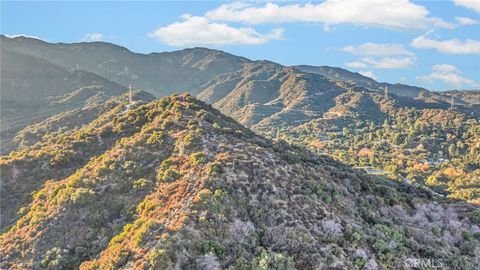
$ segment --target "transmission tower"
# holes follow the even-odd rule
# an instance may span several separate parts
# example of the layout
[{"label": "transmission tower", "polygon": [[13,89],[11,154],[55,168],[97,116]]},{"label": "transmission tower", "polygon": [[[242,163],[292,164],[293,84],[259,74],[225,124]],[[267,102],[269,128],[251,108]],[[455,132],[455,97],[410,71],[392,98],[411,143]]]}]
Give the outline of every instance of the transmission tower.
[{"label": "transmission tower", "polygon": [[132,105],[133,104],[132,93],[132,88],[130,83],[129,88],[129,104]]}]

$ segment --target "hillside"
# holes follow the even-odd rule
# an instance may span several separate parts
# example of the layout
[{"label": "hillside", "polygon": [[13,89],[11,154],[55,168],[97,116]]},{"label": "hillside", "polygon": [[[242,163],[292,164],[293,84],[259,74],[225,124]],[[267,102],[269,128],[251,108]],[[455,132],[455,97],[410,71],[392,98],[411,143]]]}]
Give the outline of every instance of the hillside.
[{"label": "hillside", "polygon": [[[388,99],[376,92],[370,92],[360,88],[350,90],[336,97],[334,106],[321,116],[300,125],[292,126],[252,126],[255,131],[268,137],[284,139],[299,146],[306,147],[317,153],[330,156],[337,160],[356,167],[360,167],[371,173],[383,175],[394,180],[421,185],[426,185],[443,195],[480,204],[480,162],[479,158],[480,144],[480,126],[478,118],[463,112],[461,107],[451,111],[445,103],[425,103],[391,94]],[[473,115],[479,115],[477,110]]]},{"label": "hillside", "polygon": [[[131,134],[139,127],[125,125],[122,129],[112,129],[112,123],[119,113],[124,113],[128,104],[128,97],[124,95],[119,97],[115,97],[101,103],[91,104],[83,108],[65,112],[51,117],[43,122],[30,126],[18,133],[13,142],[8,148],[14,150],[7,156],[2,156],[0,160],[0,174],[2,181],[1,195],[2,199],[0,224],[3,229],[14,222],[16,213],[31,200],[31,193],[39,188],[48,180],[57,180],[69,175],[82,166],[93,157],[112,147],[118,139]],[[137,92],[133,96],[136,107],[150,100],[154,100],[152,95],[142,92]]]},{"label": "hillside", "polygon": [[[68,44],[54,44],[28,38],[2,38],[2,50],[7,50],[6,65],[2,65],[2,71],[15,70],[16,74],[23,74],[8,81],[2,79],[2,92],[24,101],[23,106],[11,101],[1,108],[5,111],[2,132],[2,153],[36,143],[41,137],[59,129],[66,130],[84,125],[108,109],[102,103],[116,93],[114,84],[101,76],[125,85],[132,83],[159,96],[186,90],[258,133],[271,138],[281,138],[321,154],[325,154],[353,166],[383,171],[388,177],[400,181],[404,179],[422,185],[427,184],[441,194],[473,202],[479,201],[480,177],[477,155],[478,143],[478,120],[480,116],[480,105],[476,104],[478,91],[450,91],[441,93],[410,86],[377,82],[362,75],[339,68],[323,66],[303,66],[287,67],[268,61],[253,61],[216,50],[196,48],[164,53],[138,54],[116,45],[100,42]],[[10,55],[18,55],[19,62],[7,61]],[[389,88],[388,99],[384,94],[385,86]],[[452,96],[456,106],[451,110]],[[81,86],[91,84],[108,86]],[[30,80],[31,84],[21,85]]]},{"label": "hillside", "polygon": [[388,88],[389,92],[401,96],[405,96],[417,99],[427,103],[438,101],[445,102],[450,102],[453,95],[454,98],[457,105],[467,105],[480,104],[476,97],[479,95],[478,91],[470,91],[466,90],[462,91],[445,91],[441,92],[429,91],[426,89],[419,87],[397,83],[391,84],[393,83],[378,82],[368,77],[362,75],[358,73],[349,71],[341,68],[325,66],[318,66],[300,65],[298,66],[294,66],[294,68],[304,72],[317,74],[336,80],[348,82],[357,86],[375,90]]},{"label": "hillside", "polygon": [[[85,70],[94,73],[107,79],[123,85],[131,84],[136,88],[147,91],[158,97],[186,91],[213,105],[224,113],[228,114],[247,126],[296,126],[320,117],[335,106],[337,97],[355,88],[364,87],[365,91],[383,93],[383,89],[388,86],[392,99],[402,99],[400,103],[410,107],[449,108],[451,95],[433,92],[417,87],[398,84],[380,83],[361,75],[340,68],[307,66],[286,67],[269,61],[254,61],[220,51],[203,48],[194,48],[171,52],[144,54],[134,53],[123,47],[103,42],[76,43],[70,44],[59,43],[55,44],[25,37],[9,38],[1,36],[2,47],[17,53],[26,54],[46,60],[64,68]],[[478,113],[480,106],[472,107],[472,98],[463,98],[459,95],[455,99],[458,109],[467,114]],[[377,121],[384,119],[369,119]]]},{"label": "hillside", "polygon": [[[10,144],[3,149],[10,151],[24,148],[25,147],[32,146],[46,137],[50,137],[60,133],[71,132],[83,128],[101,115],[110,111],[121,111],[126,109],[129,103],[129,92],[119,96],[115,96],[107,99],[91,100],[85,103],[82,107],[76,108],[60,113],[54,115],[42,121],[30,125],[16,133]],[[138,90],[132,90],[131,97],[134,104],[154,100],[154,96],[146,92]]]},{"label": "hillside", "polygon": [[216,76],[224,73],[233,72],[241,69],[243,64],[251,60],[220,51],[201,48],[195,48],[178,51],[146,54],[134,53],[123,47],[108,43],[100,42],[88,42],[68,44],[62,43],[49,43],[39,40],[25,37],[11,38],[0,36],[2,46],[12,51],[41,58],[67,69],[72,69],[78,67],[82,70],[86,70],[122,85],[127,85],[131,84],[135,87],[149,92],[159,97],[186,91],[196,94],[196,89]]},{"label": "hillside", "polygon": [[[0,40],[3,47],[13,52],[19,53],[41,58],[63,68],[85,70],[93,73],[122,85],[127,85],[131,83],[137,88],[150,92],[158,97],[162,97],[177,92],[187,91],[195,95],[207,87],[203,85],[213,86],[214,82],[241,73],[248,72],[252,64],[268,67],[273,62],[263,61],[254,61],[217,50],[205,48],[194,48],[168,52],[144,54],[132,52],[126,48],[113,44],[104,42],[60,43],[49,43],[36,39],[24,37],[10,38],[1,35]],[[376,90],[388,87],[392,93],[413,98],[418,98],[426,102],[438,101],[449,102],[450,96],[431,91],[418,87],[400,84],[381,83],[357,73],[336,67],[299,65],[291,67],[300,72],[315,74],[329,79],[346,83],[350,86],[358,86]],[[476,101],[466,98],[462,98],[460,94],[456,99],[457,104],[466,105]],[[224,90],[229,92],[234,89],[227,90],[223,84]]]},{"label": "hillside", "polygon": [[342,81],[349,81],[354,83],[355,85],[367,88],[376,89],[383,89],[387,86],[391,92],[400,95],[411,97],[418,97],[428,92],[427,90],[419,87],[410,86],[406,85],[398,84],[380,83],[368,77],[362,75],[358,73],[351,72],[347,70],[340,68],[324,66],[318,66],[298,65],[300,66],[295,66],[295,68],[304,72],[318,74],[330,78]]},{"label": "hillside", "polygon": [[1,137],[6,141],[16,132],[30,124],[43,120],[52,115],[82,106],[91,101],[102,101],[109,97],[117,95],[124,91],[124,87],[90,72],[74,69],[70,70],[53,64],[41,58],[17,53],[6,49],[2,41],[1,46],[1,91],[0,95],[1,117]]},{"label": "hillside", "polygon": [[[0,269],[28,269],[35,268],[58,269],[174,269],[316,269],[320,268],[355,269],[395,268],[411,258],[431,258],[451,268],[466,268],[479,264],[474,252],[479,249],[478,226],[480,212],[470,205],[437,199],[429,191],[367,175],[325,157],[320,157],[280,141],[275,142],[259,136],[202,102],[188,95],[180,95],[138,104],[127,110],[117,107],[103,113],[81,129],[54,135],[1,159],[2,179],[11,179],[1,197],[2,215],[6,209],[21,209],[9,217],[14,223],[5,224],[0,239]],[[8,188],[32,187],[31,183],[36,183],[32,197],[22,197]],[[65,163],[72,166],[59,170]]]},{"label": "hillside", "polygon": [[244,69],[235,73],[219,76],[203,86],[197,97],[210,103],[225,114],[230,115],[246,126],[254,126],[262,122],[269,122],[269,125],[290,125],[307,121],[324,112],[332,105],[332,98],[345,90],[335,81],[329,80],[321,76],[299,72],[291,68],[268,62],[257,62],[246,65]]},{"label": "hillside", "polygon": [[[242,124],[258,131],[267,130],[274,128],[292,128],[306,123],[313,120],[325,120],[337,122],[336,126],[348,124],[355,124],[361,121],[383,122],[388,116],[389,108],[436,109],[448,110],[451,106],[450,102],[451,98],[444,97],[439,94],[423,90],[417,97],[388,91],[388,98],[384,99],[384,88],[360,86],[350,80],[344,82],[344,77],[327,76],[299,71],[297,68],[285,67],[275,63],[264,61],[257,61],[245,65],[242,70],[217,76],[209,82],[201,87],[196,97],[211,104],[222,112],[234,118]],[[480,106],[457,101],[455,110],[471,118],[477,118],[480,114]]]}]

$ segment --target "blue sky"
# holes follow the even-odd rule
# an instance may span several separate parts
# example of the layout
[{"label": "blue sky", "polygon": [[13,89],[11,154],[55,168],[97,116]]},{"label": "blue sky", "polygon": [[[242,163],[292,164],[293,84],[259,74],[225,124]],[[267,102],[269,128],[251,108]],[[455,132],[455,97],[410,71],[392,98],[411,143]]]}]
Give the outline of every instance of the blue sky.
[{"label": "blue sky", "polygon": [[76,42],[100,40],[117,44],[141,53],[168,51],[197,46],[210,47],[254,59],[266,59],[286,65],[304,64],[337,66],[370,76],[380,81],[417,85],[433,90],[456,89],[480,89],[480,0],[411,1],[407,0],[328,0],[305,2],[272,2],[264,1],[246,2],[186,1],[138,2],[131,1],[113,2],[75,1],[38,2],[1,1],[1,33],[9,36],[22,35],[35,36],[50,42]]}]

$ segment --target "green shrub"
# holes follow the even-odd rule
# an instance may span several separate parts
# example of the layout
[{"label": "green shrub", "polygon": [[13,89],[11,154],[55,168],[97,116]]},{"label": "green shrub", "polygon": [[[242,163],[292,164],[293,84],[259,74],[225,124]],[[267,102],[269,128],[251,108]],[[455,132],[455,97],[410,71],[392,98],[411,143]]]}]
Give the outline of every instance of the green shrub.
[{"label": "green shrub", "polygon": [[84,205],[88,203],[92,200],[93,200],[96,194],[95,193],[93,190],[86,188],[77,188],[73,194],[71,194],[70,198],[73,203],[77,205]]},{"label": "green shrub", "polygon": [[357,242],[361,240],[362,240],[362,235],[358,231],[350,229],[351,230],[347,230],[345,234],[345,239],[350,242]]},{"label": "green shrub", "polygon": [[155,248],[154,247],[146,256],[147,262],[148,262],[152,269],[156,269],[161,270],[171,269],[172,265],[172,263],[165,249]]},{"label": "green shrub", "polygon": [[205,164],[207,161],[205,153],[201,152],[197,152],[190,155],[190,163],[193,165],[198,165]]},{"label": "green shrub", "polygon": [[195,134],[191,133],[190,133],[184,137],[183,142],[186,148],[187,147],[195,147],[198,143],[198,138]]},{"label": "green shrub", "polygon": [[69,264],[68,258],[70,257],[68,250],[64,249],[61,249],[57,247],[55,247],[48,251],[47,251],[43,259],[41,260],[40,265],[43,268],[55,270],[68,269],[70,269]]},{"label": "green shrub", "polygon": [[54,167],[59,166],[65,166],[74,161],[76,157],[76,153],[74,151],[70,150],[55,150],[53,153],[54,156],[51,158],[49,164]]},{"label": "green shrub", "polygon": [[217,163],[211,164],[208,168],[207,167],[209,176],[215,176],[222,172],[222,170],[221,163],[215,162]]},{"label": "green shrub", "polygon": [[135,180],[133,184],[133,188],[138,189],[145,190],[149,189],[154,186],[154,184],[151,180],[143,178],[140,179],[136,180]]},{"label": "green shrub", "polygon": [[154,146],[159,146],[162,144],[163,144],[165,136],[164,132],[160,132],[156,131],[147,139],[147,144]]},{"label": "green shrub", "polygon": [[159,171],[159,173],[157,175],[157,180],[162,183],[166,183],[175,181],[179,179],[182,175],[178,170],[171,168],[168,169],[164,171]]},{"label": "green shrub", "polygon": [[388,244],[384,241],[383,240],[379,240],[374,243],[373,247],[376,252],[376,253],[381,254],[385,254],[389,252]]},{"label": "green shrub", "polygon": [[268,270],[272,269],[279,270],[291,270],[296,269],[294,261],[291,257],[286,256],[280,253],[273,252],[269,252],[264,249],[261,254],[255,258],[252,262],[252,269],[259,270]]},{"label": "green shrub", "polygon": [[202,253],[205,254],[211,253],[215,254],[218,258],[223,259],[228,255],[224,246],[218,242],[213,240],[209,240],[205,242],[204,242],[201,248]]},{"label": "green shrub", "polygon": [[477,209],[477,210],[472,211],[469,215],[470,220],[475,223],[480,223],[480,210]]}]

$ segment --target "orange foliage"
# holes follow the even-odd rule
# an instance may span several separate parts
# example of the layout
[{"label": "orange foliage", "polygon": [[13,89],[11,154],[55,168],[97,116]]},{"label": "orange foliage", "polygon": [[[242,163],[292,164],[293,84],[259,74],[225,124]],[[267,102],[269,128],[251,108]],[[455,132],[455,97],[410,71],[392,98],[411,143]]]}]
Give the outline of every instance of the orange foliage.
[{"label": "orange foliage", "polygon": [[425,162],[426,163],[416,163],[412,166],[412,170],[420,172],[426,172],[430,170],[430,168],[429,164]]},{"label": "orange foliage", "polygon": [[367,148],[363,148],[359,150],[358,155],[360,157],[372,157],[374,156],[374,152],[371,150]]},{"label": "orange foliage", "polygon": [[465,172],[464,171],[460,169],[456,169],[452,167],[447,167],[443,172],[443,174],[450,178],[456,178],[460,177],[465,176]]},{"label": "orange foliage", "polygon": [[323,146],[325,146],[323,142],[317,139],[314,139],[308,143],[313,147],[317,149],[321,149],[325,147]]}]

